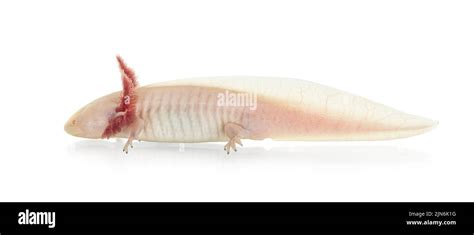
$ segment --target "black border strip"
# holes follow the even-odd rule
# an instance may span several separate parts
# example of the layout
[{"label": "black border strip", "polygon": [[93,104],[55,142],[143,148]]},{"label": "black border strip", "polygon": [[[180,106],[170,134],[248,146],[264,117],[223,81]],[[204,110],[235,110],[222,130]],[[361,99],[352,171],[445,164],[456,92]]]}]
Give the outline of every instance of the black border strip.
[{"label": "black border strip", "polygon": [[[474,234],[474,203],[0,203],[0,235],[17,234],[211,234],[272,234],[276,232],[290,234]],[[27,210],[40,212],[55,212],[55,228],[50,228],[46,225],[18,225],[19,212]],[[407,225],[407,221],[420,221],[433,220],[455,222],[449,225]],[[425,212],[423,217],[409,216],[409,212]],[[431,216],[427,216],[426,212],[431,212]]]}]

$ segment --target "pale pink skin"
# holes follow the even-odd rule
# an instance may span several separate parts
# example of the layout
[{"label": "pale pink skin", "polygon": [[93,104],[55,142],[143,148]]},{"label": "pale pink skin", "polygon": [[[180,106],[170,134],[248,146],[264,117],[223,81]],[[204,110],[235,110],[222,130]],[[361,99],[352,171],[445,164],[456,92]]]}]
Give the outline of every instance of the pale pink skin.
[{"label": "pale pink skin", "polygon": [[[240,139],[253,139],[258,140],[269,138],[280,140],[375,140],[405,137],[423,133],[435,126],[437,122],[412,116],[396,111],[392,114],[405,121],[387,121],[383,119],[358,118],[350,115],[335,113],[331,113],[327,107],[319,109],[306,109],[303,105],[286,101],[280,97],[273,97],[262,95],[257,95],[257,107],[254,111],[250,106],[240,106],[218,105],[218,95],[227,92],[241,93],[247,91],[237,90],[231,90],[221,87],[201,86],[193,85],[179,85],[147,86],[137,88],[136,120],[133,126],[124,129],[114,137],[129,138],[124,150],[126,150],[133,139],[149,141],[166,142],[201,142],[228,141],[225,151],[236,150],[235,144],[241,144]],[[96,100],[86,106],[71,117],[65,126],[65,130],[71,135],[88,138],[100,138],[120,99],[120,91]],[[407,125],[408,121],[415,124]]]}]

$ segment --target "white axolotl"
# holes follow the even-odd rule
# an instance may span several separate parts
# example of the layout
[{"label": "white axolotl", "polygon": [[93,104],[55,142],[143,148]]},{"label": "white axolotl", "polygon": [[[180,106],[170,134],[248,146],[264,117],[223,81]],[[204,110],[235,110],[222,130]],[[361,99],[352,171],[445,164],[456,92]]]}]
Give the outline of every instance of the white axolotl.
[{"label": "white axolotl", "polygon": [[181,143],[227,141],[224,149],[228,154],[231,149],[236,150],[236,143],[241,145],[241,139],[261,139],[314,141],[329,140],[380,140],[407,137],[427,132],[437,125],[436,121],[404,113],[388,107],[345,92],[311,82],[294,79],[238,76],[186,79],[160,83],[144,86],[139,86],[133,71],[117,56],[122,77],[123,90],[96,99],[79,110],[65,123],[65,131],[74,136],[89,138],[106,138],[115,137],[128,139],[123,149],[126,153],[134,140]]}]

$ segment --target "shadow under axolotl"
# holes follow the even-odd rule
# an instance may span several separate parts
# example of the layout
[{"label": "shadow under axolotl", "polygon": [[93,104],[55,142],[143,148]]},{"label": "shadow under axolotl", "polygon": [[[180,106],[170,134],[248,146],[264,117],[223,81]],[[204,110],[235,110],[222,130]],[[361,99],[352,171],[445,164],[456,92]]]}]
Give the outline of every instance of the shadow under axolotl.
[{"label": "shadow under axolotl", "polygon": [[89,156],[96,158],[98,155],[106,161],[119,161],[125,158],[129,160],[150,163],[156,163],[180,160],[178,161],[209,162],[223,161],[227,163],[236,162],[240,163],[262,161],[270,163],[314,164],[323,165],[409,165],[426,164],[430,162],[430,158],[429,154],[408,148],[401,148],[397,146],[385,145],[373,145],[361,143],[360,145],[346,144],[342,143],[335,145],[320,142],[316,144],[306,144],[294,146],[279,146],[269,149],[259,146],[246,146],[239,148],[238,152],[233,152],[228,156],[223,149],[223,143],[189,143],[183,144],[173,143],[139,142],[135,143],[129,154],[122,153],[123,141],[119,140],[115,141],[93,140],[82,140],[74,143],[68,147],[68,151],[73,156],[84,158]]}]

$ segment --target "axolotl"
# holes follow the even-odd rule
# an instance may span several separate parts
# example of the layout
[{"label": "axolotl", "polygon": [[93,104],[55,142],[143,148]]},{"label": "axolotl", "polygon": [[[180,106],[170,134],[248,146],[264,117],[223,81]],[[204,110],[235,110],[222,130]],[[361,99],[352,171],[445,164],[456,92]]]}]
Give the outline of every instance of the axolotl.
[{"label": "axolotl", "polygon": [[106,95],[91,102],[72,115],[65,125],[65,131],[74,136],[94,139],[115,137],[128,139],[122,150],[127,153],[134,140],[164,142],[188,143],[193,142],[227,142],[223,148],[228,153],[232,150],[237,151],[236,144],[242,145],[241,139],[261,140],[267,138],[275,140],[301,141],[380,140],[408,137],[426,132],[436,126],[438,122],[425,118],[408,114],[358,96],[309,81],[285,78],[239,76],[184,79],[143,86],[139,86],[135,73],[124,61],[121,57],[117,56],[122,82],[122,90]]}]

